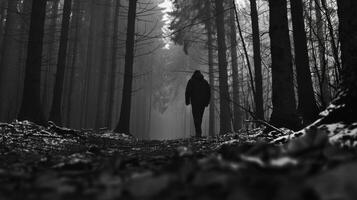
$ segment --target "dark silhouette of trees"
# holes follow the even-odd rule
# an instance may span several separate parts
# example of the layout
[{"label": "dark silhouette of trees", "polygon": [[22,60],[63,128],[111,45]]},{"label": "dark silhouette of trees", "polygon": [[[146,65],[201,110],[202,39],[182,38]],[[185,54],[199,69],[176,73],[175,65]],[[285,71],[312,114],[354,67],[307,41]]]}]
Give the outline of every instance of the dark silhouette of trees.
[{"label": "dark silhouette of trees", "polygon": [[68,37],[70,21],[71,10],[72,4],[72,0],[65,0],[64,2],[61,32],[59,50],[58,55],[58,59],[56,75],[53,97],[52,106],[51,108],[49,120],[57,124],[62,125],[62,103],[63,97],[62,99],[63,91],[65,74],[67,57]]},{"label": "dark silhouette of trees", "polygon": [[44,32],[44,26],[46,10],[46,0],[34,0],[32,3],[31,21],[30,26],[28,46],[25,75],[23,95],[22,103],[18,117],[21,120],[29,120],[36,123],[41,124],[46,124],[46,122],[41,105],[40,100],[40,76],[43,38]]},{"label": "dark silhouette of trees", "polygon": [[120,118],[115,131],[129,134],[130,123],[131,101],[132,92],[133,72],[134,51],[135,35],[135,28],[136,14],[137,0],[131,0],[129,3],[128,19],[127,24],[126,45],[125,66],[124,77],[123,94],[120,114]]},{"label": "dark silhouette of trees", "polygon": [[293,81],[293,76],[292,59],[287,16],[287,4],[286,0],[269,0],[269,4],[270,24],[269,33],[271,41],[272,74],[272,96],[273,110],[271,116],[270,123],[277,127],[286,127],[295,130],[301,128],[296,109],[296,104]]},{"label": "dark silhouette of trees", "polygon": [[291,10],[293,26],[294,45],[296,70],[298,87],[298,110],[302,116],[304,124],[308,124],[312,122],[317,119],[318,115],[318,107],[317,107],[312,84],[311,73],[309,65],[309,60],[307,46],[307,42],[304,24],[302,0],[293,0],[295,1],[290,1],[291,5]]}]

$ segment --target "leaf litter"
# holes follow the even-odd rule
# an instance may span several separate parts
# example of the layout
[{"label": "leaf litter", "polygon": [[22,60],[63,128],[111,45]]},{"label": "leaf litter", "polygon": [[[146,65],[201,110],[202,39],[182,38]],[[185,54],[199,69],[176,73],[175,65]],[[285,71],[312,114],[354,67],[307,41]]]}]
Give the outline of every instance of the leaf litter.
[{"label": "leaf litter", "polygon": [[357,125],[339,123],[309,127],[299,132],[282,129],[278,132],[265,133],[261,128],[208,138],[195,138],[165,141],[142,141],[128,135],[115,133],[107,130],[73,130],[57,126],[51,122],[48,127],[39,126],[27,121],[15,121],[9,124],[0,123],[0,199],[136,199],[245,199],[249,200],[270,199],[317,199],[357,199],[357,180],[356,137]]}]

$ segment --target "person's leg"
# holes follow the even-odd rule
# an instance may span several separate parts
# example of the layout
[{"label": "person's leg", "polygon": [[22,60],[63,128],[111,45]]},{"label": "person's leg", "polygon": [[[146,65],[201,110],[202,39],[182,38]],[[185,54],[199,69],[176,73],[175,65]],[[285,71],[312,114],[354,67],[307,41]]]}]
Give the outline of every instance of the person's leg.
[{"label": "person's leg", "polygon": [[198,125],[198,136],[201,137],[202,135],[202,127],[201,129],[202,125],[202,121],[205,107],[204,106],[200,106],[198,109],[198,123],[197,121]]},{"label": "person's leg", "polygon": [[195,105],[192,105],[192,112],[194,121],[196,136],[199,137],[201,136],[201,127],[202,117],[201,119],[200,115],[201,117],[200,110],[199,106]]}]

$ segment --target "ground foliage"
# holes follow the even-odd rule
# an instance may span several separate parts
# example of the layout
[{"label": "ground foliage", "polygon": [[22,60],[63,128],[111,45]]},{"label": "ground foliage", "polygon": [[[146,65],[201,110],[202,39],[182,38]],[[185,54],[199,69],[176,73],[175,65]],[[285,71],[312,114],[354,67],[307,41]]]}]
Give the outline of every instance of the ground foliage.
[{"label": "ground foliage", "polygon": [[9,124],[0,123],[0,199],[170,199],[285,199],[357,199],[357,155],[354,147],[357,124],[346,124],[340,123],[325,125],[315,125],[296,133],[283,129],[266,134],[261,128],[212,138],[196,138],[166,141],[141,141],[127,135],[114,133],[106,130],[95,131],[91,130],[71,130],[51,124],[46,128],[27,121],[15,121]]}]

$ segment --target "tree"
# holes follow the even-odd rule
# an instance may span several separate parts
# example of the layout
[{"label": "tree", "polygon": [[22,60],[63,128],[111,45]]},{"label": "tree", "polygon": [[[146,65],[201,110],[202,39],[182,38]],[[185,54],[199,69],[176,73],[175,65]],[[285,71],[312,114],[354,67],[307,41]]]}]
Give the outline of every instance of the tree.
[{"label": "tree", "polygon": [[16,98],[16,88],[18,80],[18,59],[20,46],[19,39],[19,23],[20,19],[17,11],[18,1],[12,0],[8,0],[7,5],[8,3],[7,10],[6,21],[4,29],[4,34],[2,44],[2,48],[0,58],[0,94],[7,94],[0,98],[0,120],[9,120],[9,108],[14,106],[13,103],[17,101],[13,98]]},{"label": "tree", "polygon": [[[242,115],[240,106],[239,93],[238,69],[238,63],[237,42],[237,37],[235,19],[235,13],[234,9],[230,9],[229,19],[230,33],[230,47],[231,59],[233,86],[233,96],[232,94],[233,100],[233,128],[235,132],[238,132],[242,127]],[[233,6],[235,2],[233,0],[228,2],[231,8],[235,7]]]},{"label": "tree", "polygon": [[79,40],[81,28],[80,21],[81,23],[81,2],[79,1],[74,1],[73,4],[73,12],[72,21],[71,19],[73,32],[72,34],[73,36],[72,48],[71,51],[72,52],[71,63],[72,69],[70,75],[70,83],[68,95],[67,100],[67,110],[66,115],[67,113],[66,120],[67,120],[66,124],[70,127],[71,117],[73,113],[72,111],[73,105],[72,101],[74,94],[75,93],[74,88],[76,77],[76,70],[78,62],[78,53],[79,45],[80,41]]},{"label": "tree", "polygon": [[40,101],[40,83],[41,65],[42,49],[44,30],[44,26],[46,11],[46,0],[34,0],[32,3],[32,7],[30,27],[28,47],[26,63],[25,76],[23,95],[20,111],[17,117],[21,120],[29,120],[35,123],[42,124],[47,124],[44,116],[42,107]]},{"label": "tree", "polygon": [[213,50],[214,52],[213,43],[213,32],[212,19],[211,21],[212,16],[212,12],[211,8],[212,6],[210,1],[206,0],[205,2],[205,6],[206,16],[207,18],[205,22],[205,28],[207,33],[207,37],[208,57],[209,77],[209,83],[211,87],[211,98],[209,110],[209,135],[214,137],[215,133],[215,114],[214,99],[215,95],[214,86],[214,63]]},{"label": "tree", "polygon": [[287,4],[286,0],[269,0],[269,5],[270,23],[269,32],[271,43],[272,75],[272,96],[273,110],[271,116],[270,123],[278,127],[284,127],[295,130],[301,127],[297,116],[295,95],[294,91],[293,78],[292,59],[287,16]]},{"label": "tree", "polygon": [[118,41],[119,35],[118,37],[119,28],[119,24],[120,4],[120,0],[114,0],[114,5],[115,3],[114,9],[113,32],[111,49],[112,47],[111,56],[111,64],[108,82],[108,90],[109,94],[108,96],[106,105],[107,105],[106,111],[107,115],[107,120],[106,124],[108,128],[109,126],[110,128],[113,115],[114,106],[115,100],[114,96],[115,86],[115,76],[118,63],[117,55],[118,51]]},{"label": "tree", "polygon": [[341,87],[342,93],[338,99],[333,103],[336,105],[341,105],[323,121],[327,122],[333,122],[344,121],[345,123],[357,121],[357,107],[356,103],[357,99],[357,36],[357,20],[355,16],[355,12],[357,9],[357,2],[353,0],[337,0],[338,5],[339,27],[339,33],[341,45],[342,69],[342,83]]},{"label": "tree", "polygon": [[101,67],[100,67],[98,72],[99,80],[99,84],[97,94],[97,103],[96,105],[97,109],[95,123],[95,127],[98,128],[103,125],[104,119],[104,113],[103,113],[105,105],[105,80],[107,72],[107,65],[109,58],[108,54],[109,46],[108,34],[109,30],[109,23],[108,18],[110,18],[110,11],[111,1],[107,0],[102,2],[104,2],[104,8],[102,8],[102,12],[104,12],[103,17],[103,22],[101,35],[102,39],[101,44],[101,52],[100,59]]},{"label": "tree", "polygon": [[228,89],[227,61],[226,54],[227,47],[226,46],[225,36],[224,19],[224,13],[225,13],[222,0],[215,0],[216,12],[215,11],[216,18],[217,32],[218,54],[219,81],[220,106],[220,134],[225,134],[231,131],[230,122],[230,114],[229,101],[230,99]]},{"label": "tree", "polygon": [[68,40],[68,36],[70,20],[72,1],[73,0],[65,0],[64,3],[63,12],[63,16],[61,30],[60,42],[58,55],[58,59],[56,75],[55,84],[53,92],[53,97],[52,106],[51,108],[49,120],[50,120],[57,124],[62,124],[62,101],[63,87],[64,83],[67,55]]},{"label": "tree", "polygon": [[114,131],[124,133],[130,134],[130,123],[131,101],[132,93],[133,71],[134,54],[135,34],[136,10],[137,4],[137,0],[131,0],[129,3],[128,19],[127,24],[126,44],[125,63],[124,80],[122,101],[119,121]]},{"label": "tree", "polygon": [[259,119],[264,120],[263,98],[263,90],[262,75],[261,58],[260,41],[259,22],[257,9],[256,0],[250,0],[251,17],[252,25],[253,46],[254,58],[254,63],[255,85],[255,92],[254,96],[255,104],[255,117]]},{"label": "tree", "polygon": [[312,84],[311,73],[309,65],[309,60],[307,46],[307,41],[305,31],[303,13],[303,9],[302,0],[294,0],[290,1],[291,5],[291,10],[293,26],[293,30],[295,57],[296,70],[298,87],[298,110],[302,116],[304,125],[313,122],[318,116],[318,109],[314,95]]}]

